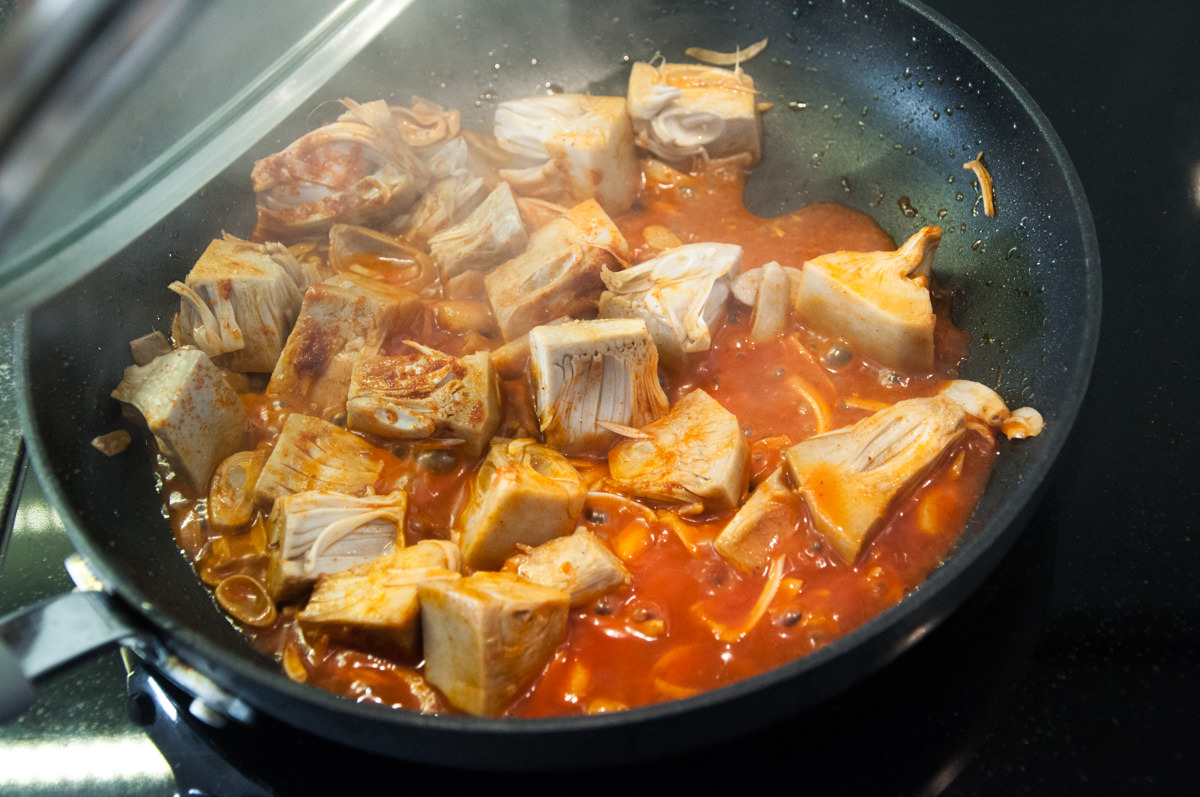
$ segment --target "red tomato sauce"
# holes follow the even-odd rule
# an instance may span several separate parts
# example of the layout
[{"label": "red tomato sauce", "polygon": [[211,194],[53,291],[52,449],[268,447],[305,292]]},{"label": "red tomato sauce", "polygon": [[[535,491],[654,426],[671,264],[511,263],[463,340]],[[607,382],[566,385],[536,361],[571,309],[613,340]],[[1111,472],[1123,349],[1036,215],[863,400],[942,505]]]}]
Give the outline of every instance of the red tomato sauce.
[{"label": "red tomato sauce", "polygon": [[[899,499],[854,564],[845,564],[815,530],[802,508],[795,515],[795,533],[780,542],[776,564],[760,573],[742,573],[720,557],[710,545],[733,512],[682,519],[669,509],[593,492],[584,508],[583,525],[609,543],[634,576],[631,583],[570,612],[567,638],[530,691],[511,706],[508,714],[525,717],[593,713],[624,709],[697,694],[758,674],[823,647],[891,606],[926,579],[952,547],[982,490],[996,449],[990,434],[973,430],[953,446],[921,484]],[[679,371],[662,374],[670,402],[701,387],[737,416],[751,447],[752,486],[771,473],[787,447],[815,434],[854,423],[885,404],[934,393],[946,378],[953,378],[965,353],[966,337],[949,322],[947,297],[936,295],[938,318],[935,374],[895,374],[857,358],[835,368],[827,354],[839,343],[797,326],[774,340],[755,342],[749,337],[749,311],[731,300],[708,353],[693,356]],[[701,172],[647,182],[634,209],[617,219],[638,263],[658,253],[654,243],[672,236],[681,243],[715,241],[742,245],[745,269],[773,260],[794,268],[820,254],[840,250],[876,251],[894,248],[895,242],[867,215],[835,204],[814,205],[774,220],[754,216],[743,205],[744,172],[714,166]],[[273,626],[245,632],[263,652],[280,658],[289,676],[353,698],[423,711],[452,711],[419,676],[420,661],[393,661],[301,633],[293,618],[301,604],[282,607]],[[409,499],[406,539],[448,538],[478,461],[424,451],[419,444],[372,441],[386,450],[380,492],[406,480]],[[210,586],[234,571],[262,577],[266,549],[254,527],[221,531],[205,524],[205,498],[189,496],[168,479],[168,509],[178,541]],[[254,430],[252,445],[270,447],[291,407],[282,399],[248,391],[242,398]],[[438,329],[428,309],[412,328],[397,332],[455,354],[471,346],[462,338]],[[509,428],[528,428],[532,418],[527,382],[504,383]],[[589,480],[606,476],[605,451],[578,462]],[[441,456],[436,468],[429,468],[425,456]]]}]

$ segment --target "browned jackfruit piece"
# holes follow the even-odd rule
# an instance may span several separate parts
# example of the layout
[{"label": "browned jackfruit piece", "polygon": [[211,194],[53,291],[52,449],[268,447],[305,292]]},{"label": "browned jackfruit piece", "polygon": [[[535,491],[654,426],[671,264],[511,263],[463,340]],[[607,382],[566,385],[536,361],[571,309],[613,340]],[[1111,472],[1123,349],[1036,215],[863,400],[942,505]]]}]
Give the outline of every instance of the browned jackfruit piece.
[{"label": "browned jackfruit piece", "polygon": [[383,99],[363,104],[342,100],[347,109],[337,121],[311,131],[281,151],[256,162],[251,174],[255,191],[258,217],[253,239],[289,241],[323,236],[334,223],[367,225],[391,218],[414,202],[429,180],[426,168],[405,139]]},{"label": "browned jackfruit piece", "polygon": [[333,639],[356,648],[386,655],[416,656],[420,650],[418,586],[431,579],[452,579],[460,577],[461,557],[453,544],[445,541],[424,540],[408,547],[395,549],[367,562],[319,578],[304,609],[298,613],[297,620],[306,631],[318,631]]},{"label": "browned jackfruit piece", "polygon": [[491,270],[485,277],[486,294],[498,326],[505,340],[511,341],[538,325],[562,316],[572,316],[595,311],[603,287],[601,272],[603,268],[615,268],[629,257],[628,245],[620,231],[595,200],[589,200],[574,207],[565,215],[551,221],[533,233],[524,252]]},{"label": "browned jackfruit piece", "polygon": [[354,366],[347,399],[347,424],[350,429],[389,438],[419,438],[442,437],[460,441],[470,456],[476,457],[482,454],[500,421],[499,387],[489,354],[485,351],[458,358],[423,347],[413,354],[368,357],[358,361]]},{"label": "browned jackfruit piece", "polygon": [[294,412],[286,419],[276,443],[255,483],[255,501],[268,508],[280,496],[314,490],[323,490],[357,496],[365,495],[373,491],[389,455],[356,435],[326,421]]},{"label": "browned jackfruit piece", "polygon": [[271,377],[267,390],[269,394],[282,394],[305,403],[310,411],[325,418],[333,418],[343,413],[353,365],[359,358],[375,354],[391,329],[410,320],[421,308],[419,297],[411,292],[352,272],[345,272],[309,288],[305,295],[300,314]]}]

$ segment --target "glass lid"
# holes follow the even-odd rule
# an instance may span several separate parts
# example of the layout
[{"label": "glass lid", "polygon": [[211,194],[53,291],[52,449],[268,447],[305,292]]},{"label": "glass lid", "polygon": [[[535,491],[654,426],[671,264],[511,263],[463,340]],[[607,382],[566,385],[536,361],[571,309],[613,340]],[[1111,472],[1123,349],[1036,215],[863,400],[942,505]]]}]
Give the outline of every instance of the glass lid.
[{"label": "glass lid", "polygon": [[55,293],[108,258],[195,192],[347,63],[409,4],[410,0],[255,0],[14,0],[0,4],[0,182],[0,317],[5,320]]}]

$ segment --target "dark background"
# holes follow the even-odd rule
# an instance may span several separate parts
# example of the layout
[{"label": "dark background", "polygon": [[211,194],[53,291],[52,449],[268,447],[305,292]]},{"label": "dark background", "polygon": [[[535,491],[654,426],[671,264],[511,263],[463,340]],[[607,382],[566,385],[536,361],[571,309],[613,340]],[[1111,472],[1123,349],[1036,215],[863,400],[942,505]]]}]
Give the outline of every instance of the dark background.
[{"label": "dark background", "polygon": [[[1200,551],[1197,547],[1196,407],[1200,407],[1200,347],[1197,263],[1200,237],[1200,3],[1032,2],[975,3],[941,1],[928,3],[997,57],[1033,97],[1059,134],[1082,179],[1098,228],[1104,282],[1101,339],[1089,394],[1046,497],[1013,552],[975,597],[892,666],[828,705],[729,746],[607,775],[616,781],[632,774],[654,783],[736,785],[740,792],[773,789],[777,777],[792,791],[886,794],[1180,794],[1200,788],[1200,658]],[[0,758],[46,729],[82,738],[86,729],[125,733],[122,673],[115,654],[48,686],[42,712],[0,732]],[[123,792],[171,793],[154,773],[108,787]],[[448,774],[390,764],[397,788]],[[560,788],[600,785],[605,776],[551,775]],[[15,537],[4,577],[21,566],[22,538]],[[457,782],[481,786],[487,780],[469,775]],[[62,561],[59,548],[37,556]]]},{"label": "dark background", "polygon": [[1026,535],[1051,539],[1053,563],[1039,633],[1000,710],[973,758],[946,793],[1184,793],[1200,787],[1196,718],[1200,703],[1199,621],[1200,597],[1196,475],[1190,464],[1198,426],[1190,411],[1200,399],[1200,336],[1195,329],[1200,212],[1200,3],[1032,2],[980,3],[934,2],[929,4],[970,34],[1016,76],[1047,115],[1074,161],[1092,208],[1099,237],[1104,282],[1101,338],[1090,390],[1050,491]]}]

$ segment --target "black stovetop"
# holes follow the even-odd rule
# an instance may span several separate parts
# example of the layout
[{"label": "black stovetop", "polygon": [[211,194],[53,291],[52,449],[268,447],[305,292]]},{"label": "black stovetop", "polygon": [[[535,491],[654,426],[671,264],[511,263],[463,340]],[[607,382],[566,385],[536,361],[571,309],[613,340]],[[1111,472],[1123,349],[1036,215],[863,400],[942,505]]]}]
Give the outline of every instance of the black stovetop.
[{"label": "black stovetop", "polygon": [[[644,782],[715,785],[725,778],[744,789],[759,772],[781,772],[794,789],[856,793],[1022,794],[1189,793],[1200,787],[1200,629],[1200,494],[1191,457],[1200,425],[1191,415],[1200,404],[1200,333],[1193,329],[1200,278],[1200,4],[1084,3],[1054,0],[962,4],[943,0],[930,3],[995,55],[1029,91],[1059,133],[1079,172],[1096,220],[1103,264],[1104,304],[1101,339],[1090,391],[1046,497],[1013,551],[976,597],[891,666],[830,703],[768,730],[713,750],[588,777],[556,775],[544,782],[600,785],[638,775]],[[13,793],[172,794],[177,788],[168,765],[131,717],[145,719],[145,706],[126,698],[126,670],[118,653],[94,659],[44,685],[36,710],[0,731],[0,792]],[[0,614],[71,586],[61,564],[71,547],[33,484],[27,484],[0,577]],[[413,788],[429,779],[473,785],[512,780],[329,756],[322,768],[357,773],[390,771],[398,787]],[[279,771],[262,776],[268,791],[317,791],[347,782],[327,773],[307,782]],[[266,739],[257,742],[282,761],[305,761],[306,740]],[[217,740],[194,752],[169,753],[187,771],[208,764]],[[250,788],[249,781],[223,780],[231,793]],[[802,726],[804,746],[793,743]]]}]

